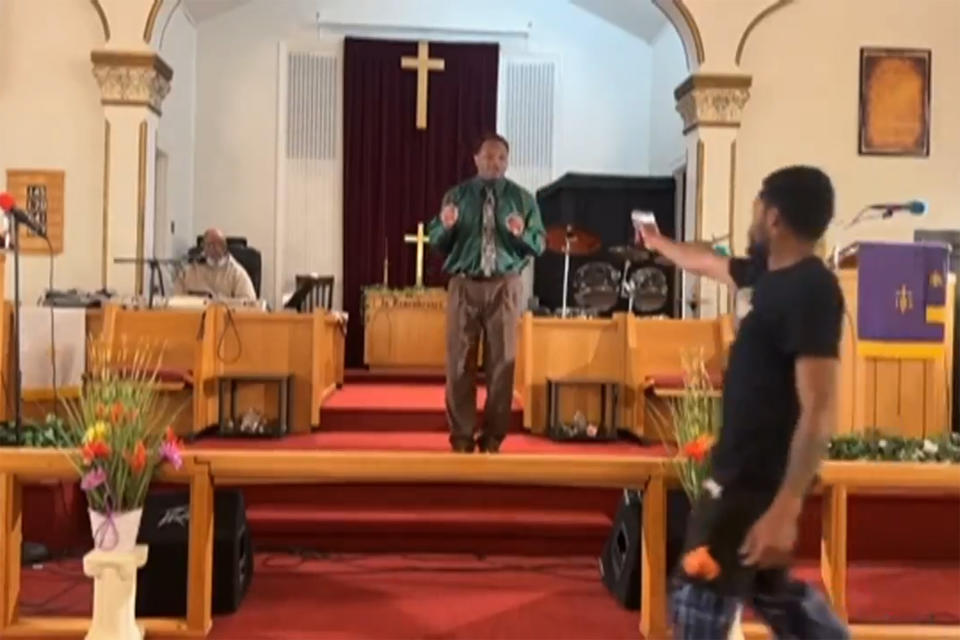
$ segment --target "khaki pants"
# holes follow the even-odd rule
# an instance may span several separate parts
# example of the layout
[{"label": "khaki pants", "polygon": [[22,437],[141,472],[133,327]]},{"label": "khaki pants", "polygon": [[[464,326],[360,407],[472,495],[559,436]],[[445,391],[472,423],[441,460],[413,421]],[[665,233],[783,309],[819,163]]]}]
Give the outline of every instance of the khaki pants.
[{"label": "khaki pants", "polygon": [[448,290],[447,312],[446,405],[452,445],[457,448],[473,449],[476,424],[476,369],[479,339],[483,336],[483,357],[487,388],[483,427],[480,434],[481,447],[497,448],[509,429],[514,380],[517,324],[521,313],[523,285],[519,275],[512,274],[502,277],[480,280],[457,276],[451,279]]}]

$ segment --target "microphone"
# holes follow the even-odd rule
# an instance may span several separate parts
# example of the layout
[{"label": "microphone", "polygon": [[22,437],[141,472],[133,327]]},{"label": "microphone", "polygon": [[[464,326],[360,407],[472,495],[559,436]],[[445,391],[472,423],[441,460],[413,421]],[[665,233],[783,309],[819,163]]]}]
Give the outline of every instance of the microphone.
[{"label": "microphone", "polygon": [[902,211],[907,212],[913,215],[924,215],[927,210],[927,205],[924,201],[916,200],[900,203],[880,203],[868,205],[867,210],[878,210],[884,212],[884,217],[888,217],[897,212]]},{"label": "microphone", "polygon": [[35,234],[46,239],[46,233],[33,218],[23,210],[16,207],[15,200],[9,193],[5,192],[0,193],[0,209],[14,217],[17,222],[26,226]]}]

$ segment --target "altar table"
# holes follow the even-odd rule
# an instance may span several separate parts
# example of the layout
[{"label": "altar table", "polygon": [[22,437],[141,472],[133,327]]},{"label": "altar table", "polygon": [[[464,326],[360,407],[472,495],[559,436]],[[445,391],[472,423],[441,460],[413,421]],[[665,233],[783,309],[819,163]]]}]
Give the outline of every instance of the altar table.
[{"label": "altar table", "polygon": [[364,343],[364,363],[372,369],[444,369],[446,360],[446,311],[447,291],[441,288],[388,289],[373,287],[365,290],[363,305]]}]

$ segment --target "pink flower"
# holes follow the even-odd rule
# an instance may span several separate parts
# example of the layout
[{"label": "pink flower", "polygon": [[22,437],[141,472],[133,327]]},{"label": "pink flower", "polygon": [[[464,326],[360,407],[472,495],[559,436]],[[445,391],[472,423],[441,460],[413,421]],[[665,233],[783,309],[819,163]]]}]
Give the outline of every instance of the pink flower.
[{"label": "pink flower", "polygon": [[106,474],[105,470],[101,468],[97,468],[84,475],[81,481],[81,489],[86,492],[92,491],[106,482]]},{"label": "pink flower", "polygon": [[161,459],[170,463],[174,468],[179,470],[182,465],[182,459],[180,450],[176,443],[166,441],[161,444],[159,451]]}]

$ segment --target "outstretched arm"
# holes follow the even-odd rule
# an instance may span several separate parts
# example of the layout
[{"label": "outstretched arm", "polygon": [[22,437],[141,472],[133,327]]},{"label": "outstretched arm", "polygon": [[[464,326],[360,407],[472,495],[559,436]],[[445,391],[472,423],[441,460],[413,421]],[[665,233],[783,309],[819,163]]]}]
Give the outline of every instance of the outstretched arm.
[{"label": "outstretched arm", "polygon": [[655,227],[644,225],[641,229],[642,236],[645,244],[648,248],[660,253],[679,268],[716,280],[733,288],[735,284],[730,272],[730,258],[718,254],[708,247],[700,244],[692,243],[679,243],[661,235]]}]

